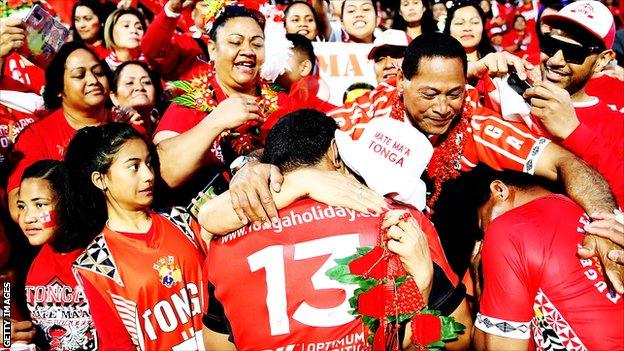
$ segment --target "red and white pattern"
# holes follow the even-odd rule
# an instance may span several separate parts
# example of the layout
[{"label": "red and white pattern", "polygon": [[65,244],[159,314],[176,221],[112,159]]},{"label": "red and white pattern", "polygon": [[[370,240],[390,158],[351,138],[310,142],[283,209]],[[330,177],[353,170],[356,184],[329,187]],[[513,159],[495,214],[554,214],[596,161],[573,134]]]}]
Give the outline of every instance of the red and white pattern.
[{"label": "red and white pattern", "polygon": [[531,323],[534,342],[537,350],[555,350],[559,348],[554,347],[553,339],[547,337],[547,333],[543,333],[547,329],[554,330],[564,348],[570,351],[586,351],[587,349],[566,320],[540,288],[535,298],[534,307],[536,314]]}]

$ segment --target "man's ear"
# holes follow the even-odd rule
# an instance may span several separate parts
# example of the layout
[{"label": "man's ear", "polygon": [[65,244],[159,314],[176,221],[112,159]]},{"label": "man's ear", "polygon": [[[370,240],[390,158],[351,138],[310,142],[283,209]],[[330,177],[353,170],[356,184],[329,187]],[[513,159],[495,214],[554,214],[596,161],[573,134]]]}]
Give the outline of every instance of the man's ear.
[{"label": "man's ear", "polygon": [[312,63],[309,59],[305,59],[299,66],[300,72],[301,77],[306,77],[310,75],[312,71]]},{"label": "man's ear", "polygon": [[404,91],[406,82],[405,81],[405,77],[403,73],[401,68],[398,68],[397,71],[396,82],[396,86],[399,93],[403,93]]},{"label": "man's ear", "polygon": [[497,202],[507,201],[510,197],[510,188],[500,180],[494,180],[490,185],[490,189],[492,198]]},{"label": "man's ear", "polygon": [[606,50],[599,54],[597,59],[595,63],[594,64],[594,73],[597,73],[603,70],[605,66],[615,59],[615,54],[613,50],[609,49],[610,50]]},{"label": "man's ear", "polygon": [[107,187],[105,181],[104,176],[105,175],[100,172],[94,171],[91,175],[91,180],[94,185],[99,189],[103,191],[107,191]]},{"label": "man's ear", "polygon": [[339,152],[335,138],[334,137],[331,142],[330,146],[327,152],[327,157],[334,169],[342,173],[345,173],[346,169],[346,167],[339,154]]}]

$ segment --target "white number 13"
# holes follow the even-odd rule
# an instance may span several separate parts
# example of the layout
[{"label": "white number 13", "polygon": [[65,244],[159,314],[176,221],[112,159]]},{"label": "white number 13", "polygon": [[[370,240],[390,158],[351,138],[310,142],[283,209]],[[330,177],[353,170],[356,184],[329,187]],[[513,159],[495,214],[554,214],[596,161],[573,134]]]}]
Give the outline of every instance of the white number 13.
[{"label": "white number 13", "polygon": [[[358,234],[344,234],[294,244],[294,260],[302,260],[331,254],[324,264],[310,277],[315,290],[332,289],[341,289],[345,291],[345,298],[339,305],[329,308],[317,308],[310,305],[306,302],[302,303],[293,314],[292,318],[303,324],[316,327],[330,327],[342,325],[354,320],[354,316],[348,313],[349,307],[348,299],[353,296],[356,285],[345,285],[331,279],[325,275],[325,271],[337,265],[333,259],[346,257],[354,254],[360,245]],[[265,248],[247,257],[248,262],[252,272],[265,268],[267,288],[266,306],[268,310],[271,335],[281,335],[290,333],[289,318],[287,312],[286,285],[284,254],[284,245],[273,245]]]}]

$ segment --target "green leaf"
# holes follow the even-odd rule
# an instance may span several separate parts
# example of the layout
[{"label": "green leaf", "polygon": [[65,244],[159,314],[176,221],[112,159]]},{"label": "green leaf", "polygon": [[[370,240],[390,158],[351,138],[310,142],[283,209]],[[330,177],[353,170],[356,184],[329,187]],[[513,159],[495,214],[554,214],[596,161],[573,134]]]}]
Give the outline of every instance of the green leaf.
[{"label": "green leaf", "polygon": [[439,349],[441,349],[445,347],[445,343],[442,341],[438,341],[429,344],[425,346],[428,349],[434,350]]},{"label": "green leaf", "polygon": [[347,265],[352,261],[362,256],[356,253],[350,256],[342,258],[335,259],[334,261],[340,265]]},{"label": "green leaf", "polygon": [[362,256],[366,254],[372,250],[374,248],[370,247],[358,247],[357,250],[358,254],[362,255]]},{"label": "green leaf", "polygon": [[330,278],[334,280],[338,280],[339,282],[340,277],[344,275],[349,273],[348,267],[347,267],[343,265],[338,265],[327,270],[325,274]]}]

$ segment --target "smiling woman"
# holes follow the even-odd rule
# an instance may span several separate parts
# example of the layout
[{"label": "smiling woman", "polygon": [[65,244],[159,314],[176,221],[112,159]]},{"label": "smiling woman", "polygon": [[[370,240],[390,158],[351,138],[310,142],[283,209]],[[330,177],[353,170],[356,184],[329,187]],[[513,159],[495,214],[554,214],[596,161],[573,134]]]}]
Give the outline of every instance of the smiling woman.
[{"label": "smiling woman", "polygon": [[97,0],[81,0],[76,2],[72,10],[72,31],[74,41],[81,41],[85,43],[102,59],[111,54],[104,46],[104,40],[103,28],[106,18],[107,11],[101,3]]},{"label": "smiling woman", "polygon": [[284,23],[287,33],[294,33],[303,35],[311,41],[317,40],[318,35],[319,21],[315,12],[311,5],[310,5],[305,1],[301,0],[297,0],[288,5],[284,11],[285,19]]},{"label": "smiling woman", "polygon": [[[237,6],[228,7],[213,21],[208,47],[213,64],[206,64],[196,68],[190,75],[188,81],[180,81],[173,83],[184,92],[167,110],[157,128],[154,139],[161,163],[161,176],[170,187],[177,187],[186,182],[184,189],[176,189],[179,201],[188,203],[203,187],[207,177],[223,164],[228,165],[239,155],[261,147],[262,139],[259,133],[264,123],[285,101],[286,95],[272,90],[267,82],[261,79],[259,72],[265,59],[264,36],[264,17],[255,11]],[[188,180],[197,175],[193,182]],[[209,164],[213,166],[212,170],[208,169]]]},{"label": "smiling woman", "polygon": [[466,51],[467,56],[469,61],[476,61],[488,54],[495,51],[488,38],[485,29],[486,15],[478,4],[470,2],[458,2],[449,10],[444,30],[444,34],[449,34],[460,42]]},{"label": "smiling woman", "polygon": [[374,39],[374,31],[377,25],[378,18],[377,17],[376,8],[372,0],[345,0],[342,5],[342,22],[345,30],[349,37],[348,42],[365,43],[373,43]]}]

